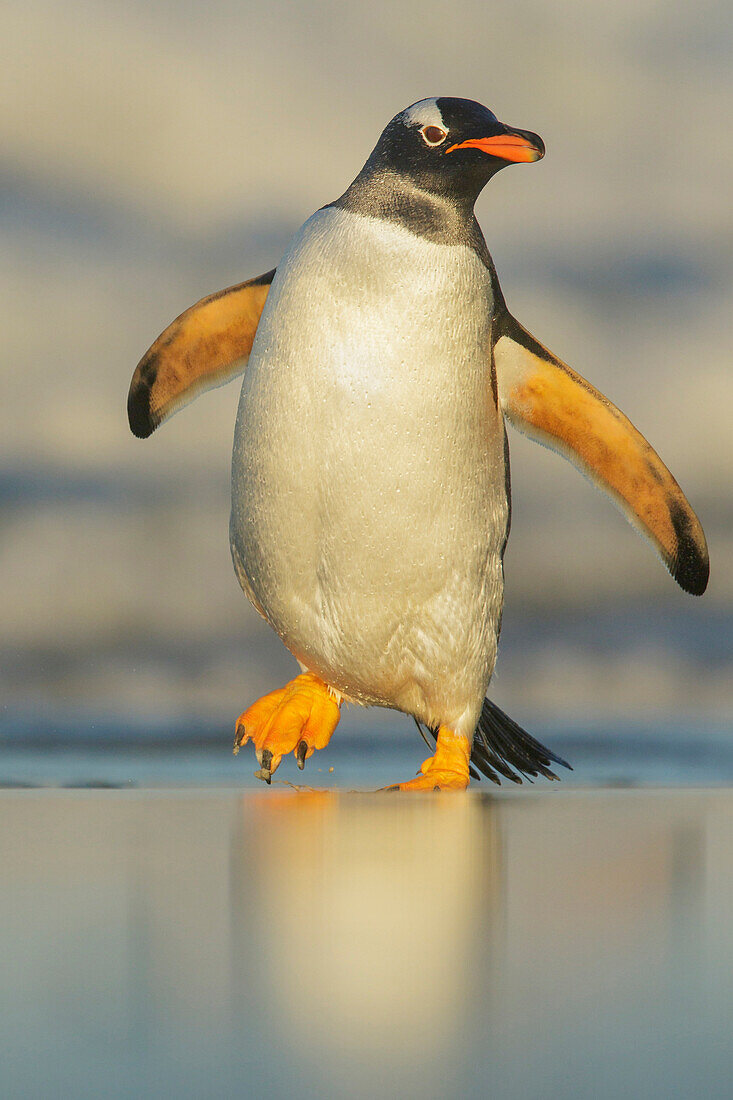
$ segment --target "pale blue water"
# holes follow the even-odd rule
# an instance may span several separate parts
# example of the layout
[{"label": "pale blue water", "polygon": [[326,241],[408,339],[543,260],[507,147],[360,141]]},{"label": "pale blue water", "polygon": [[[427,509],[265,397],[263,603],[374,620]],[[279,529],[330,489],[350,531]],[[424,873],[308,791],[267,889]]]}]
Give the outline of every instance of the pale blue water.
[{"label": "pale blue water", "polygon": [[[194,720],[183,723],[134,724],[103,717],[93,722],[82,716],[44,724],[37,717],[7,716],[0,726],[0,786],[64,786],[109,785],[118,787],[215,785],[236,788],[260,788],[261,782],[253,778],[257,766],[251,747],[233,757],[231,729]],[[544,725],[532,724],[531,733],[570,762],[574,771],[556,768],[562,786],[733,786],[733,726],[722,722],[695,725],[681,720],[642,725],[595,720],[591,722]],[[381,729],[359,719],[359,711],[351,711],[328,747],[310,759],[304,772],[298,771],[292,758],[285,758],[274,781],[335,789],[370,789],[412,776],[428,753],[412,722],[403,716],[381,717]],[[490,789],[493,785],[484,779],[476,789]],[[536,780],[538,789],[547,785],[547,781]]]},{"label": "pale blue water", "polygon": [[491,1097],[500,1100],[615,1100],[620,1097],[728,1098],[733,1070],[730,1017],[733,980],[733,798],[729,790],[581,790],[555,785],[529,791],[412,796],[295,792],[289,789],[21,790],[0,792],[0,1095],[11,1100],[175,1097],[179,1100],[312,1097]]},{"label": "pale blue water", "polygon": [[378,732],[356,714],[302,774],[286,759],[269,789],[256,779],[252,751],[232,757],[229,731],[196,721],[132,726],[113,718],[45,723],[6,714],[0,750],[0,1096],[4,1099],[117,1100],[325,1097],[490,1098],[497,1100],[614,1100],[618,1097],[728,1098],[733,1067],[730,1019],[733,982],[733,738],[726,726],[600,724],[533,727],[531,731],[574,764],[558,783],[495,787],[485,781],[461,796],[375,794],[375,788],[412,775],[427,752],[411,722],[391,715]]}]

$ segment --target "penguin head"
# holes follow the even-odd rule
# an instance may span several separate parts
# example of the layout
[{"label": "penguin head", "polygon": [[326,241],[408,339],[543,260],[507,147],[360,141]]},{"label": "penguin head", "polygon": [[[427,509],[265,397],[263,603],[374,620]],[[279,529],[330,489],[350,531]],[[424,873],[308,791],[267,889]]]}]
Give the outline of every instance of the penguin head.
[{"label": "penguin head", "polygon": [[544,157],[545,148],[542,139],[532,132],[514,128],[501,123],[491,111],[475,101],[456,98],[442,97],[422,100],[405,109],[393,118],[383,132],[364,169],[369,174],[397,173],[421,189],[473,204],[481,191],[492,176],[510,163],[533,162]]}]

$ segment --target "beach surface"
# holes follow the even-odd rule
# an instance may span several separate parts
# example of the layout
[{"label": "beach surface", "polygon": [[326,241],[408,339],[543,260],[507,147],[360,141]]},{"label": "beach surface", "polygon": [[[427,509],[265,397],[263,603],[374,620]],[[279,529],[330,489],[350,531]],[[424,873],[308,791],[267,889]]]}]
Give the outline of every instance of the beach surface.
[{"label": "beach surface", "polygon": [[[728,788],[593,788],[572,782],[525,789],[473,789],[464,796],[406,796],[337,790],[295,790],[283,781],[268,789],[219,785],[145,784],[140,771],[132,789],[7,788],[0,793],[0,1090],[4,1097],[322,1097],[340,1096],[580,1098],[730,1096],[733,1056],[729,1034],[733,983],[733,795]],[[66,768],[92,779],[88,758]]]}]

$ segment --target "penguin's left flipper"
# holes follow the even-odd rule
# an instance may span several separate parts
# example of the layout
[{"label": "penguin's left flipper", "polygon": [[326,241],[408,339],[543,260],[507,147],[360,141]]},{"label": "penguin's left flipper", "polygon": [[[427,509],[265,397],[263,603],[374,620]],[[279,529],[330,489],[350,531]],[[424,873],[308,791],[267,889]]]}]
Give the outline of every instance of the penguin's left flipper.
[{"label": "penguin's left flipper", "polygon": [[266,274],[208,296],[189,308],[171,323],[146,352],[134,372],[128,396],[128,417],[131,430],[138,438],[147,438],[165,420],[204,391],[224,384],[244,371],[274,272]]},{"label": "penguin's left flipper", "polygon": [[672,576],[685,591],[699,596],[706,590],[709,574],[708,552],[703,529],[681,489],[652,447],[617,407],[535,339],[507,312],[503,312],[498,319],[494,356],[499,400],[505,416],[516,429],[563,455],[615,501],[632,524],[653,543]]}]

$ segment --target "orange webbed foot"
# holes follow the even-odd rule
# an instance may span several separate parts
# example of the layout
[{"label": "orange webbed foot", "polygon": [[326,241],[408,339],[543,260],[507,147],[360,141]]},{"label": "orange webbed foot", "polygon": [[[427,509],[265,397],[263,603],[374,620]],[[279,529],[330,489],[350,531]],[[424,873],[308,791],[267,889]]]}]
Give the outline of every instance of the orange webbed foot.
[{"label": "orange webbed foot", "polygon": [[446,727],[441,726],[438,732],[436,753],[422,763],[420,775],[411,780],[384,788],[388,791],[423,791],[446,790],[454,791],[465,790],[469,783],[469,765],[471,745],[467,738],[454,732]]},{"label": "orange webbed foot", "polygon": [[240,716],[236,725],[234,747],[235,755],[248,741],[253,740],[260,769],[255,775],[269,784],[284,755],[293,751],[300,770],[315,750],[325,748],[340,718],[340,704],[323,681],[313,673],[304,673],[282,688],[268,694],[257,701]]}]

